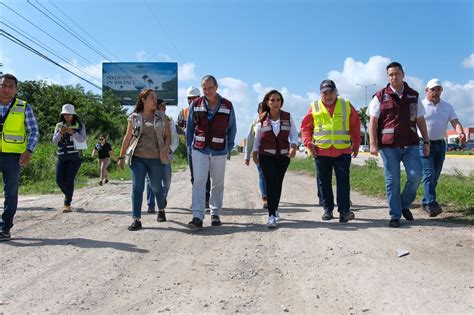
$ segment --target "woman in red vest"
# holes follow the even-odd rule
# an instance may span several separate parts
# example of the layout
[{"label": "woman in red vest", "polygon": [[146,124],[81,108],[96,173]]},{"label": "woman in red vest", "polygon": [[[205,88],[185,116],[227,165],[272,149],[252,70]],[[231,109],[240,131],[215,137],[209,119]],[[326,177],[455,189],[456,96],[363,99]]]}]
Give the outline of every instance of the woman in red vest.
[{"label": "woman in red vest", "polygon": [[253,161],[262,168],[264,174],[267,191],[267,197],[269,217],[267,226],[274,229],[279,218],[278,207],[281,195],[283,180],[291,158],[295,158],[298,140],[298,133],[294,122],[289,112],[281,111],[284,101],[282,94],[276,90],[270,90],[264,97],[262,104],[262,112],[259,117],[253,148]]}]

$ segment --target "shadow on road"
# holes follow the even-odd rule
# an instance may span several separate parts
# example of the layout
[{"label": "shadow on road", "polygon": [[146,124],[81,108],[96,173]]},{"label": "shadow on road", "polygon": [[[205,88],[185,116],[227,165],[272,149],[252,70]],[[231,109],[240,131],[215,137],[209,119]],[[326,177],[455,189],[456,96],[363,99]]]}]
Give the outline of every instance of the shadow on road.
[{"label": "shadow on road", "polygon": [[133,244],[117,242],[103,241],[94,240],[82,238],[56,239],[30,238],[15,238],[10,241],[3,244],[18,247],[26,247],[49,246],[75,246],[81,248],[110,248],[122,251],[141,253],[148,253],[149,251],[145,249],[138,248]]}]

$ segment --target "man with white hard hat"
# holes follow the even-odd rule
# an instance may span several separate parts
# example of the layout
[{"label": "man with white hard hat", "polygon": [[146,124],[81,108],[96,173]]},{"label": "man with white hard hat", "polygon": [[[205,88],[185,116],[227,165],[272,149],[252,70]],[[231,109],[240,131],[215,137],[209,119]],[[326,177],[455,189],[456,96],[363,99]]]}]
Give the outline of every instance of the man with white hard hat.
[{"label": "man with white hard hat", "polygon": [[448,122],[451,122],[453,127],[459,135],[460,142],[464,141],[466,136],[456,114],[452,105],[441,99],[441,95],[443,90],[442,85],[439,79],[435,78],[428,81],[426,88],[426,98],[422,101],[425,111],[425,117],[430,143],[430,154],[427,156],[420,156],[423,169],[424,195],[422,203],[424,210],[428,213],[430,217],[435,217],[442,212],[441,206],[437,203],[436,196],[436,188],[445,158],[446,147],[446,143],[444,139],[447,131]]}]

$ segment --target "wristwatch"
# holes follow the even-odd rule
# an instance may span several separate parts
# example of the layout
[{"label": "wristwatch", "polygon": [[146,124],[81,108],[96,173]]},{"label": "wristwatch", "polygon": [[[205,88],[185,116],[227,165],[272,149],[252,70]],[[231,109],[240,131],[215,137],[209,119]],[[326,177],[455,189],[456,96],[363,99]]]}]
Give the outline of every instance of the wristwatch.
[{"label": "wristwatch", "polygon": [[424,144],[430,144],[430,143],[429,139],[428,141],[423,141]]}]

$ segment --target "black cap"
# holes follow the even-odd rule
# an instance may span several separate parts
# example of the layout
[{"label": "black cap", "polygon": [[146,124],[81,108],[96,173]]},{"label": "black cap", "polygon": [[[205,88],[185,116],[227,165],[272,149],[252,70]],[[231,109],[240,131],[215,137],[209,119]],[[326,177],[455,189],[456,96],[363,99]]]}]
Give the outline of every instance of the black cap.
[{"label": "black cap", "polygon": [[162,105],[166,105],[168,104],[164,99],[158,98],[157,101],[157,106]]},{"label": "black cap", "polygon": [[323,80],[320,85],[320,92],[323,93],[327,91],[333,92],[336,90],[336,86],[334,82],[334,81],[327,79],[328,80]]}]

